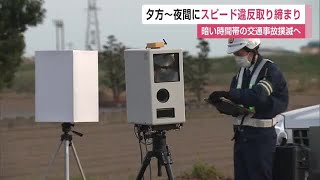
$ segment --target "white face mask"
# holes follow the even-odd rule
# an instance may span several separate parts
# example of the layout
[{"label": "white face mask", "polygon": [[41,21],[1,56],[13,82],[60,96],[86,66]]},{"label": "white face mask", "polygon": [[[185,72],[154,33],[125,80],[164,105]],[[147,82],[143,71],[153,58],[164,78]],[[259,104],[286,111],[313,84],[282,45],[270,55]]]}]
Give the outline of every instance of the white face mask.
[{"label": "white face mask", "polygon": [[245,68],[250,66],[251,64],[249,60],[248,59],[248,55],[246,56],[235,56],[235,60],[237,65],[240,67],[241,67]]}]

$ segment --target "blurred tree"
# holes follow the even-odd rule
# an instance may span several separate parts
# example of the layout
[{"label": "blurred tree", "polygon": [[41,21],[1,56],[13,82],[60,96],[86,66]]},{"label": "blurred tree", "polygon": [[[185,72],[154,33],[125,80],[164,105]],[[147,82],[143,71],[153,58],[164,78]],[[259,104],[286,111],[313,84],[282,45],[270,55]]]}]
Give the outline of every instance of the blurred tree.
[{"label": "blurred tree", "polygon": [[99,61],[100,65],[100,69],[102,72],[101,84],[105,85],[111,89],[113,94],[113,101],[118,104],[120,100],[120,96],[123,91],[125,91],[125,76],[124,57],[124,53],[125,47],[120,41],[119,43],[115,37],[116,36],[110,35],[107,40],[106,45],[103,46],[103,51],[100,55]]},{"label": "blurred tree", "polygon": [[26,31],[29,26],[35,26],[42,22],[46,10],[42,8],[43,0],[0,0],[0,90],[6,87],[10,87],[16,71],[22,60],[22,57],[25,46],[24,37],[23,33]]},{"label": "blurred tree", "polygon": [[197,58],[193,57],[186,52],[184,54],[185,67],[184,68],[186,86],[189,91],[195,94],[196,97],[199,104],[202,100],[202,95],[205,91],[204,87],[207,85],[208,77],[208,73],[210,69],[210,63],[208,59],[208,53],[210,52],[209,43],[203,39],[199,39],[199,43],[196,47],[199,49],[198,56]]},{"label": "blurred tree", "polygon": [[190,54],[188,51],[184,51],[183,54],[183,58],[184,68],[183,66],[184,74],[184,78],[186,89],[187,90],[189,91],[190,90],[192,86],[192,85],[191,81],[192,82],[194,78],[193,79],[194,65],[194,61],[195,61],[193,56],[191,55]]}]

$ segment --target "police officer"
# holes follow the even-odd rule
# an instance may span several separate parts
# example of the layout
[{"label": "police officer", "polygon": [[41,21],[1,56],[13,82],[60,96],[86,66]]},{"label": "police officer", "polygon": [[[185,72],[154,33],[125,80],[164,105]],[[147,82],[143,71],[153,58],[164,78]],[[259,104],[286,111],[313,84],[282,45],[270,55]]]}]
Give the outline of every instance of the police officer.
[{"label": "police officer", "polygon": [[276,123],[274,117],[287,109],[288,101],[288,90],[286,81],[282,73],[276,64],[260,55],[258,51],[260,44],[260,39],[250,39],[232,38],[228,40],[227,54],[233,53],[236,63],[240,69],[237,74],[232,80],[231,86],[229,91],[216,91],[210,94],[209,101],[213,104],[221,103],[221,98],[223,97],[230,100],[234,103],[248,110],[246,114],[235,114],[234,122],[234,130],[235,134],[234,141],[234,172],[235,180],[272,180],[273,155],[275,151],[277,134],[274,127]]}]

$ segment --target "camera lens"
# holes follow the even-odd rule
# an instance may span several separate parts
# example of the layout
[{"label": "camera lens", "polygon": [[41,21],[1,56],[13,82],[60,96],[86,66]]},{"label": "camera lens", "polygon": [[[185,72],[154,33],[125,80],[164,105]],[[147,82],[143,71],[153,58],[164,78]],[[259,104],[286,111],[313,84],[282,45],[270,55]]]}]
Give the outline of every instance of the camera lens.
[{"label": "camera lens", "polygon": [[168,90],[164,89],[160,89],[157,93],[157,98],[159,102],[164,103],[168,101],[170,96]]}]

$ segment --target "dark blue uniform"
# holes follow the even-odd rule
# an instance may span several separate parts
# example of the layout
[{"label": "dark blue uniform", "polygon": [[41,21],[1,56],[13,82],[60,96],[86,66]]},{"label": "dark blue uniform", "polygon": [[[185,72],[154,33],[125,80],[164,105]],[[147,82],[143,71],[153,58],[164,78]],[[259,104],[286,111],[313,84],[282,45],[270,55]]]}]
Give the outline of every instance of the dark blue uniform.
[{"label": "dark blue uniform", "polygon": [[[259,55],[252,72],[248,71],[244,73],[241,89],[237,89],[237,76],[234,77],[232,81],[229,93],[232,101],[238,104],[241,104],[246,107],[255,107],[255,115],[251,118],[262,119],[270,119],[283,112],[287,109],[288,103],[288,90],[286,81],[278,67],[273,62],[268,62],[263,66],[257,79],[256,84],[249,88],[249,84],[252,74],[260,63],[263,57]],[[274,127],[257,127],[243,126],[235,138],[234,151],[234,160],[235,180],[272,180],[273,154],[275,150],[277,136]],[[235,130],[236,132],[239,126],[235,126]]]}]

